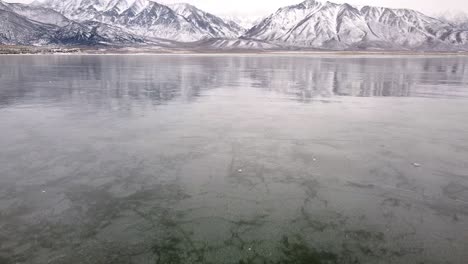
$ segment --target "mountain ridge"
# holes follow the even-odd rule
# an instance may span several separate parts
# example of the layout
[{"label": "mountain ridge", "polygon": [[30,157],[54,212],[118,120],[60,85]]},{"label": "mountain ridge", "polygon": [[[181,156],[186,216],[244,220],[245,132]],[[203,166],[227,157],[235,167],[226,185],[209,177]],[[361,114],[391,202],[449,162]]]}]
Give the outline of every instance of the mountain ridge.
[{"label": "mountain ridge", "polygon": [[173,8],[155,1],[145,0],[46,0],[42,2],[36,2],[35,5],[43,6],[58,11],[68,18],[79,22],[92,21],[109,24],[111,23],[133,34],[142,36],[169,39],[184,42],[190,42],[208,38],[229,37],[237,37],[239,33],[238,29],[226,23],[220,18],[212,14],[203,11],[191,5],[185,4],[173,5]]},{"label": "mountain ridge", "polygon": [[300,3],[279,8],[248,29],[243,27],[232,19],[227,19],[204,11],[191,4],[182,3],[166,5],[152,0],[48,0],[36,1],[31,4],[11,4],[0,1],[0,9],[5,22],[0,25],[0,44],[41,45],[77,45],[156,46],[162,44],[175,48],[200,45],[200,48],[219,49],[309,49],[332,50],[400,50],[447,51],[468,50],[468,27],[463,23],[453,23],[445,19],[434,18],[417,11],[409,9],[396,9],[366,5],[362,6],[307,0]]},{"label": "mountain ridge", "polygon": [[247,32],[244,37],[248,38],[266,40],[276,43],[288,44],[296,46],[323,48],[330,49],[361,49],[374,46],[389,49],[430,49],[445,48],[449,45],[465,47],[468,45],[468,36],[467,31],[456,29],[452,25],[410,9],[396,9],[368,6],[358,7],[347,4],[339,4],[328,2],[323,3],[315,0],[307,0],[296,5],[287,6],[279,9]]}]

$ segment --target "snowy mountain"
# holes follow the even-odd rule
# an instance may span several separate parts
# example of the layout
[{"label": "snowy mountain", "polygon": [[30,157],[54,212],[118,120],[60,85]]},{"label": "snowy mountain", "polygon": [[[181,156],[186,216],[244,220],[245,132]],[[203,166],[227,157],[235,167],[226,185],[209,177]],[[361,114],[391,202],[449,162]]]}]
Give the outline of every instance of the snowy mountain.
[{"label": "snowy mountain", "polygon": [[456,28],[452,25],[438,19],[432,18],[416,11],[405,9],[394,9],[368,6],[358,7],[347,4],[337,4],[329,2],[324,3],[313,0],[306,0],[300,4],[284,7],[269,16],[247,32],[244,37],[298,46],[332,49],[429,49],[468,48],[468,31]]},{"label": "snowy mountain", "polygon": [[69,18],[79,22],[93,21],[117,26],[129,33],[146,37],[152,37],[172,39],[183,41],[193,41],[199,39],[202,33],[192,28],[190,23],[184,18],[180,16],[167,6],[145,0],[46,0],[43,2],[35,2],[34,5],[46,7],[57,11]]},{"label": "snowy mountain", "polygon": [[263,20],[263,18],[258,16],[242,16],[228,15],[224,15],[226,16],[222,16],[225,21],[229,23],[233,23],[236,25],[240,26],[244,32],[242,33],[244,33],[259,23]]},{"label": "snowy mountain", "polygon": [[43,2],[35,2],[34,5],[49,8],[55,10],[70,19],[80,22],[91,21],[114,25],[129,33],[146,38],[151,38],[168,39],[185,42],[195,41],[208,38],[231,37],[236,37],[241,33],[234,25],[230,25],[220,18],[187,4],[176,4],[171,7],[147,0],[46,0]]},{"label": "snowy mountain", "polygon": [[120,44],[142,43],[143,39],[134,36],[122,31],[121,29],[101,23],[79,23],[69,19],[56,11],[41,6],[18,4],[12,4],[0,1],[0,10],[2,18],[0,26],[0,43],[6,44],[35,45],[92,45],[109,43]]},{"label": "snowy mountain", "polygon": [[177,4],[173,4],[168,7],[172,8],[177,13],[185,18],[194,25],[201,30],[208,33],[211,38],[217,38],[221,37],[230,38],[236,38],[243,33],[244,29],[236,23],[232,23],[214,15],[203,11],[199,9],[192,5],[184,3],[179,3]]},{"label": "snowy mountain", "polygon": [[53,34],[49,32],[54,31],[54,27],[43,24],[29,20],[28,19],[13,12],[8,11],[2,8],[0,4],[0,20],[2,21],[0,24],[0,44],[15,45],[13,44],[33,45],[48,44],[53,38]]},{"label": "snowy mountain", "polygon": [[443,51],[468,50],[468,19],[434,18],[413,10],[366,6],[361,7],[311,0],[282,8],[251,26],[252,20],[236,18],[221,18],[188,4],[175,4],[167,6],[150,0],[38,0],[30,5],[5,3],[0,0],[0,44],[39,45],[78,45],[157,46],[166,48],[215,49],[223,50],[250,49],[295,49],[372,50],[438,50]]},{"label": "snowy mountain", "polygon": [[60,26],[65,26],[71,23],[72,21],[68,19],[60,13],[50,9],[42,7],[22,4],[12,3],[0,2],[0,9],[6,10],[17,14],[25,17],[32,20],[46,24],[50,24]]},{"label": "snowy mountain", "polygon": [[463,12],[446,12],[442,13],[437,16],[438,18],[439,19],[448,23],[450,23],[459,28],[466,29],[468,29],[468,14]]},{"label": "snowy mountain", "polygon": [[236,38],[238,39],[216,38],[204,40],[192,44],[189,48],[199,50],[217,51],[238,50],[283,50],[289,48],[283,46],[264,41],[250,39]]}]

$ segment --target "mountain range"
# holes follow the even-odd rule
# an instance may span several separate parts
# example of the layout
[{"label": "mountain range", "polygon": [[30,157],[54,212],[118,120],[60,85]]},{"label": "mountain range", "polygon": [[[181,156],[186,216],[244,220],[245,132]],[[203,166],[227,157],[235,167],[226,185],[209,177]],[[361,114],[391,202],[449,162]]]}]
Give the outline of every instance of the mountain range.
[{"label": "mountain range", "polygon": [[189,4],[164,5],[150,0],[38,0],[28,5],[0,2],[0,45],[90,45],[127,47],[154,46],[171,48],[212,49],[255,49],[272,50],[291,49],[358,50],[419,50],[442,51],[468,51],[468,21],[459,21],[455,24],[447,19],[431,17],[414,10],[366,6],[359,7],[351,5],[307,0],[298,4],[280,8],[276,12],[253,24],[252,28],[245,28],[245,24],[234,18],[222,18]]}]

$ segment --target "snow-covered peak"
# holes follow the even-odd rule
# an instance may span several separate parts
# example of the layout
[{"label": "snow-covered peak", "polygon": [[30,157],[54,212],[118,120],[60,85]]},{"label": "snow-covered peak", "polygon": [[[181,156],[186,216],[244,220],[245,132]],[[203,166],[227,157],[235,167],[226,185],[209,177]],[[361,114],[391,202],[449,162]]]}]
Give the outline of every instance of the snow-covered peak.
[{"label": "snow-covered peak", "polygon": [[172,4],[168,5],[169,7],[179,14],[185,17],[192,15],[195,13],[199,14],[197,15],[201,15],[206,12],[204,12],[192,5],[187,3],[174,3],[176,4]]},{"label": "snow-covered peak", "polygon": [[[258,24],[245,33],[249,36],[254,36],[262,38],[266,37],[266,40],[271,40],[285,34],[292,28],[302,21],[308,16],[318,11],[323,7],[323,3],[313,0],[307,0],[298,4],[287,6],[279,9],[273,14],[267,17],[262,21]],[[270,35],[265,33],[274,31],[274,33]]]},{"label": "snow-covered peak", "polygon": [[[273,43],[273,45],[341,49],[381,48],[386,49],[419,49],[435,47],[468,46],[468,18],[446,19],[432,18],[414,10],[342,4],[319,0],[302,0],[297,4],[283,7],[260,21],[250,17],[239,18],[233,17],[223,19],[186,3],[166,5],[157,3],[160,0],[37,0],[29,8],[16,4],[4,4],[0,1],[0,9],[15,13],[23,18],[9,14],[25,27],[34,28],[33,23],[43,23],[40,28],[45,31],[52,29],[60,33],[58,37],[52,34],[49,39],[78,40],[92,38],[92,29],[101,37],[91,40],[97,42],[121,39],[130,42],[134,39],[149,41],[157,39],[166,39],[187,42],[205,40],[212,38],[217,40],[212,46],[258,47]],[[11,29],[5,26],[6,30],[2,34],[11,34]],[[230,41],[241,36],[242,41]],[[28,43],[30,39],[26,39],[21,43]],[[13,28],[15,23],[8,23]]]},{"label": "snow-covered peak", "polygon": [[235,23],[229,23],[218,17],[195,7],[189,4],[174,4],[170,6],[164,5],[152,0],[44,0],[38,5],[55,10],[62,14],[66,17],[80,23],[86,23],[90,21],[108,24],[119,27],[125,31],[139,36],[170,39],[180,41],[195,41],[200,39],[225,37],[228,38],[233,38],[237,37],[243,33],[243,29]]},{"label": "snow-covered peak", "polygon": [[468,42],[465,38],[468,32],[459,31],[449,24],[416,11],[408,9],[395,9],[367,6],[361,7],[348,4],[338,4],[330,2],[323,3],[315,0],[307,0],[295,5],[287,6],[279,9],[247,32],[243,37],[301,46],[337,49],[379,47],[400,49],[409,48],[433,47],[435,45],[454,45],[464,45]]},{"label": "snow-covered peak", "polygon": [[150,1],[146,0],[135,0],[132,5],[131,4],[127,10],[128,11],[129,11],[133,14],[138,14],[147,7],[150,3]]},{"label": "snow-covered peak", "polygon": [[260,16],[240,16],[230,15],[227,15],[223,16],[223,19],[229,22],[235,23],[242,27],[243,29],[248,30],[250,29],[261,22],[264,18]]},{"label": "snow-covered peak", "polygon": [[179,3],[175,4],[169,5],[177,14],[183,17],[188,21],[196,28],[203,32],[205,32],[211,37],[221,37],[234,38],[240,36],[244,32],[243,28],[234,22],[230,21],[226,21],[221,18],[217,16],[204,11],[190,4],[184,3]]},{"label": "snow-covered peak", "polygon": [[[45,0],[41,2],[35,2],[42,5],[48,7],[52,8],[56,10],[60,10],[62,12],[70,12],[76,10],[80,8],[93,8],[97,10],[98,11],[103,11],[108,5],[111,0]],[[124,1],[126,0],[121,0]]]},{"label": "snow-covered peak", "polygon": [[40,0],[33,3],[35,5],[39,5],[50,8],[72,17],[76,16],[76,14],[88,14],[92,12],[114,12],[118,14],[121,14],[132,6],[136,4],[140,6],[145,6],[149,4],[150,0],[44,0],[40,1]]},{"label": "snow-covered peak", "polygon": [[105,9],[108,10],[112,10],[120,14],[122,13],[135,3],[136,0],[111,0],[107,5]]},{"label": "snow-covered peak", "polygon": [[308,9],[313,8],[315,8],[322,5],[322,2],[314,0],[307,0],[303,1],[300,5],[301,5]]},{"label": "snow-covered peak", "polygon": [[177,3],[169,4],[168,6],[174,9],[174,10],[189,9],[199,9],[194,6],[188,3],[184,3],[180,2],[182,3]]},{"label": "snow-covered peak", "polygon": [[321,7],[324,5],[321,1],[313,0],[306,0],[298,4],[291,5],[284,7],[280,8],[277,12],[281,12],[293,10],[301,10],[308,11],[306,10],[316,9]]},{"label": "snow-covered peak", "polygon": [[456,12],[452,11],[446,11],[448,12],[441,13],[437,15],[437,18],[448,23],[450,23],[456,26],[464,29],[468,29],[468,14],[460,11]]}]

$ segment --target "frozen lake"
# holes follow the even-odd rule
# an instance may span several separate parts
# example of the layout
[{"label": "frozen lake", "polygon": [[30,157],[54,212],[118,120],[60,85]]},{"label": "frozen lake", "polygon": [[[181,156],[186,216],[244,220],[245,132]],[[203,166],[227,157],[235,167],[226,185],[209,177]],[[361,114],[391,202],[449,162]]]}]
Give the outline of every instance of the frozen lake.
[{"label": "frozen lake", "polygon": [[174,55],[94,56],[0,56],[0,263],[62,264],[230,264],[402,263],[466,264],[468,259],[468,56],[432,56],[232,55]]}]

